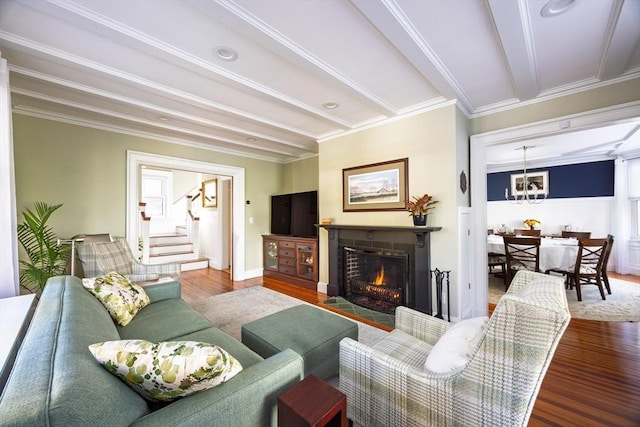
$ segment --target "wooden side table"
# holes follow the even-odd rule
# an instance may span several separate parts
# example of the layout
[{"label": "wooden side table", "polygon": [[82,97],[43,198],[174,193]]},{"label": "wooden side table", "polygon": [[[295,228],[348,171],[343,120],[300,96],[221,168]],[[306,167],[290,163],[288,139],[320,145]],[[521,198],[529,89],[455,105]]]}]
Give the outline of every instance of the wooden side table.
[{"label": "wooden side table", "polygon": [[278,398],[278,427],[323,427],[336,426],[347,427],[346,406],[346,395],[317,377],[313,375],[309,375],[302,381],[289,389]]}]

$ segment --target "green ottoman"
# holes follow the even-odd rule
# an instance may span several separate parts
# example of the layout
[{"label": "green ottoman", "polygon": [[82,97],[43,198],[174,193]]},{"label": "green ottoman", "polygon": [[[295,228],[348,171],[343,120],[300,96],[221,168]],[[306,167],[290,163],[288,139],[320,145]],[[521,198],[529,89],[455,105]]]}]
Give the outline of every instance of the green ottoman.
[{"label": "green ottoman", "polygon": [[325,379],[338,374],[339,366],[339,342],[346,337],[358,340],[358,328],[356,323],[327,311],[305,304],[286,309],[248,323],[242,326],[241,333],[241,342],[263,357],[267,358],[289,348],[301,355],[304,361],[304,373],[305,377],[311,374]]}]

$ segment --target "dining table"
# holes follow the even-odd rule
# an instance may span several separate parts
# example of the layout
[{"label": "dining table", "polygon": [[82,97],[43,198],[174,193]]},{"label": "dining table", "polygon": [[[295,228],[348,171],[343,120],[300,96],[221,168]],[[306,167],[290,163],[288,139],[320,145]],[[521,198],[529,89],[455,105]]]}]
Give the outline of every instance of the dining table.
[{"label": "dining table", "polygon": [[[540,258],[539,263],[539,269],[542,272],[552,269],[566,270],[572,268],[575,264],[578,252],[578,239],[574,238],[566,238],[542,237],[539,254]],[[489,253],[498,253],[505,254],[503,236],[499,235],[487,235],[487,249]]]}]

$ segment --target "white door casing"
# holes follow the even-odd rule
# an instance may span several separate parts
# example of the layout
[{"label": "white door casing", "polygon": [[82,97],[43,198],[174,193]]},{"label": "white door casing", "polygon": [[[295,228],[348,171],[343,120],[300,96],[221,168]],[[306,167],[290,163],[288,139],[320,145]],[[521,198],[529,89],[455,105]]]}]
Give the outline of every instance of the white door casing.
[{"label": "white door casing", "polygon": [[[609,107],[529,124],[470,136],[471,159],[470,178],[471,200],[473,223],[473,247],[476,255],[472,263],[471,280],[474,316],[480,316],[487,312],[488,290],[487,259],[487,239],[486,235],[487,223],[487,172],[486,151],[487,147],[520,140],[524,141],[539,136],[547,136],[556,135],[577,130],[604,126],[639,117],[640,101]],[[565,125],[570,122],[569,128]]]},{"label": "white door casing", "polygon": [[126,238],[131,247],[137,247],[137,241],[139,189],[140,170],[143,165],[169,169],[178,169],[186,171],[215,175],[231,176],[233,189],[232,194],[232,244],[233,250],[231,262],[233,266],[232,271],[232,280],[240,281],[245,279],[245,207],[244,203],[245,195],[245,173],[244,168],[202,162],[154,154],[131,151],[127,151],[127,174],[126,183],[127,187],[126,202]]}]

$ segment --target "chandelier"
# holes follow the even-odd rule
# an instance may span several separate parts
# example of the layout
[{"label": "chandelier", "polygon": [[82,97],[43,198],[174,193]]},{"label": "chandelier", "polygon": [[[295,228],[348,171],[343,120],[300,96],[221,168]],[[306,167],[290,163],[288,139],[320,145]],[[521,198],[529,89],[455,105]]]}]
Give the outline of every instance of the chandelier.
[{"label": "chandelier", "polygon": [[[547,192],[537,186],[534,180],[530,181],[527,169],[527,160],[526,153],[528,148],[534,148],[532,147],[522,146],[524,160],[523,165],[522,186],[522,190],[521,194],[512,193],[512,198],[509,197],[509,189],[505,187],[505,199],[512,203],[519,204],[523,204],[525,201],[530,204],[541,204],[547,197]],[[517,185],[513,185],[514,190]]]}]

